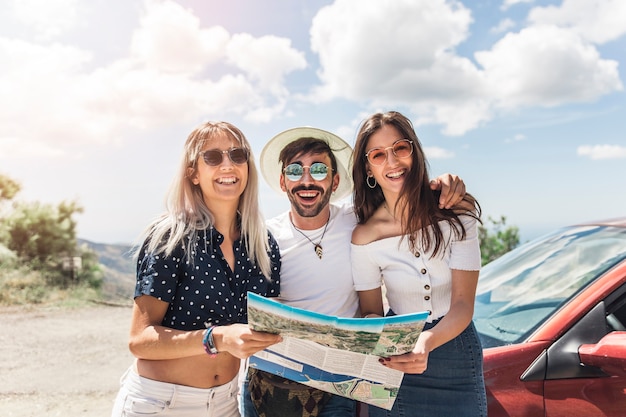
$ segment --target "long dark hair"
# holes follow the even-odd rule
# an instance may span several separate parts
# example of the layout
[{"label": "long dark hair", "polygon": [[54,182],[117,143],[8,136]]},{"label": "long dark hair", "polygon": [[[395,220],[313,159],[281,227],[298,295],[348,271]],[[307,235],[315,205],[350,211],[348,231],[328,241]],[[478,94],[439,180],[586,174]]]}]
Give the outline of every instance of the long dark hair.
[{"label": "long dark hair", "polygon": [[[447,221],[460,239],[465,238],[466,232],[459,218],[460,213],[474,217],[480,222],[480,206],[474,197],[467,193],[464,197],[464,206],[450,209],[439,209],[438,202],[440,192],[434,192],[430,189],[429,168],[420,142],[409,119],[395,110],[390,112],[373,114],[363,122],[358,132],[353,154],[353,168],[352,172],[354,183],[353,205],[359,224],[365,224],[385,200],[382,190],[378,185],[371,189],[367,184],[368,161],[366,155],[369,139],[373,134],[385,125],[394,126],[403,138],[410,140],[414,147],[411,169],[407,173],[396,207],[402,213],[408,213],[401,220],[403,235],[408,237],[411,251],[417,251],[417,237],[420,230],[432,226],[433,233],[422,233],[420,243],[423,251],[428,251],[432,246],[434,255],[443,249],[444,237],[438,221]],[[466,206],[473,207],[469,211]]]}]

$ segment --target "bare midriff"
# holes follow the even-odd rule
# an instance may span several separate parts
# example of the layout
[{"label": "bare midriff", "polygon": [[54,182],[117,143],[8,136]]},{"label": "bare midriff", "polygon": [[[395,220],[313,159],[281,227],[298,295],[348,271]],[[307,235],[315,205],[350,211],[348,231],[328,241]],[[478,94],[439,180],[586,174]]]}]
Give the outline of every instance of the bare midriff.
[{"label": "bare midriff", "polygon": [[191,357],[163,360],[155,360],[137,359],[136,364],[137,373],[141,376],[153,380],[187,386],[204,389],[222,385],[231,381],[238,373],[241,360],[227,353],[223,352],[214,357],[205,354]]}]

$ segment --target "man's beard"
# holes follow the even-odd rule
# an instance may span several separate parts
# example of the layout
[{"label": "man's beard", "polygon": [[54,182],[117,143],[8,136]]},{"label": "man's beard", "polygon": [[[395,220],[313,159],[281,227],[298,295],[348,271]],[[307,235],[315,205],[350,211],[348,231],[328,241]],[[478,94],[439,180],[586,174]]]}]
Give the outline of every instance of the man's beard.
[{"label": "man's beard", "polygon": [[[329,203],[332,193],[331,189],[324,190],[323,188],[315,186],[307,187],[301,186],[297,186],[287,192],[287,194],[293,208],[299,216],[308,218],[318,216]],[[304,207],[300,205],[300,201],[296,194],[298,192],[304,190],[312,190],[320,192],[321,198],[316,205]]]}]

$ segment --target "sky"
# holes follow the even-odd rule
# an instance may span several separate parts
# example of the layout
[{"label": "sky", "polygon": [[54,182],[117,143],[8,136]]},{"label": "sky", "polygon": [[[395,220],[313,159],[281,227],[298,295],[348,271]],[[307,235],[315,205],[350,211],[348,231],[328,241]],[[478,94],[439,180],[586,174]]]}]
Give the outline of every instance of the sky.
[{"label": "sky", "polygon": [[[373,112],[398,110],[410,118],[424,147],[432,177],[448,172],[459,175],[482,206],[483,219],[506,217],[506,224],[518,227],[523,242],[559,227],[583,221],[626,216],[626,0],[390,0],[247,0],[0,0],[0,174],[19,182],[22,189],[15,199],[56,205],[64,201],[75,201],[85,210],[77,215],[78,237],[100,243],[134,243],[143,229],[164,210],[164,198],[178,164],[186,137],[200,122],[223,119],[237,125],[248,137],[257,160],[265,143],[280,131],[299,126],[312,126],[332,131],[352,145],[360,123]],[[288,209],[288,200],[262,183],[260,188],[262,213],[269,218]]]}]

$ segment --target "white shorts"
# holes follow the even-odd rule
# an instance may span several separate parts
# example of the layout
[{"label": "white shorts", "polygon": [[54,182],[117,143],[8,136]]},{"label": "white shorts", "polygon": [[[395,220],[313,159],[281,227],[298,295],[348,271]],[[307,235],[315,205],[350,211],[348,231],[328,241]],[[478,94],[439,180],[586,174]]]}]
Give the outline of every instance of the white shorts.
[{"label": "white shorts", "polygon": [[238,377],[223,385],[207,389],[197,388],[157,381],[142,377],[131,367],[120,379],[121,387],[118,393],[112,413],[112,417],[132,417],[153,415],[160,416],[193,417],[240,417],[238,405]]}]

